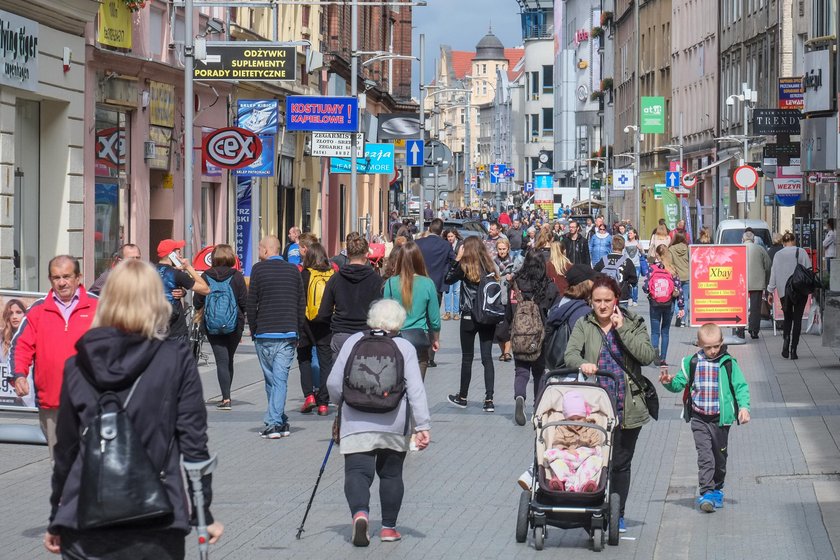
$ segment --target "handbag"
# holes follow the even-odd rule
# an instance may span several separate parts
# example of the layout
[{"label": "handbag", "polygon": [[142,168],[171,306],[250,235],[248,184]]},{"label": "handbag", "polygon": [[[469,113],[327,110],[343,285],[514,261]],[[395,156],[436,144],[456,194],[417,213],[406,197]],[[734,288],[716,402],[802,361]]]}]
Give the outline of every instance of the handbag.
[{"label": "handbag", "polygon": [[655,387],[652,382],[641,373],[637,375],[627,367],[622,359],[613,353],[605,336],[601,330],[602,338],[607,349],[613,359],[630,378],[641,391],[643,395],[645,404],[650,416],[655,420],[658,420],[660,404],[658,394]]},{"label": "handbag", "polygon": [[100,394],[98,401],[98,414],[82,434],[82,465],[77,512],[78,528],[84,530],[131,524],[172,515],[173,509],[165,487],[165,467],[174,442],[172,438],[160,468],[155,468],[148,456],[146,450],[125,409],[128,405],[142,375],[134,383],[124,403],[115,392],[108,391]]}]

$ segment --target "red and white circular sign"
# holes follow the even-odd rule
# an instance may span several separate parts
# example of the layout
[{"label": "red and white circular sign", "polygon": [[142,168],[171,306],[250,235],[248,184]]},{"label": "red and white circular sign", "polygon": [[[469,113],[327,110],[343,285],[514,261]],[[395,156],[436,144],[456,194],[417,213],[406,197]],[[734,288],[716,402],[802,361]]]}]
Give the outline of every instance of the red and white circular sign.
[{"label": "red and white circular sign", "polygon": [[682,180],[682,185],[686,188],[691,188],[695,186],[697,182],[697,175],[683,175]]},{"label": "red and white circular sign", "polygon": [[733,180],[736,187],[740,190],[751,190],[755,188],[759,178],[758,173],[755,168],[747,165],[742,165],[735,169]]}]

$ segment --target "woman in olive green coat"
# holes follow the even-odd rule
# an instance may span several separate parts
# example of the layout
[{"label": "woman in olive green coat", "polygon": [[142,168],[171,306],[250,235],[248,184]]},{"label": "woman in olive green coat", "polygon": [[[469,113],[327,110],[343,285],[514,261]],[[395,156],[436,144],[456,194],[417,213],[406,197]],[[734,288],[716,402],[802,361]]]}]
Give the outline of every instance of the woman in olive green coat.
[{"label": "woman in olive green coat", "polygon": [[616,401],[619,426],[614,435],[611,485],[620,497],[620,509],[619,530],[625,533],[624,512],[631,479],[631,464],[637,440],[642,426],[650,420],[643,392],[625,371],[630,371],[637,377],[641,378],[641,368],[659,358],[657,352],[652,346],[643,318],[618,307],[621,290],[616,280],[600,274],[593,282],[591,297],[592,313],[576,323],[570,336],[565,354],[565,367],[578,368],[584,375],[591,376],[598,370],[606,370],[616,375],[617,383],[607,377],[600,377],[596,380],[611,393]]}]

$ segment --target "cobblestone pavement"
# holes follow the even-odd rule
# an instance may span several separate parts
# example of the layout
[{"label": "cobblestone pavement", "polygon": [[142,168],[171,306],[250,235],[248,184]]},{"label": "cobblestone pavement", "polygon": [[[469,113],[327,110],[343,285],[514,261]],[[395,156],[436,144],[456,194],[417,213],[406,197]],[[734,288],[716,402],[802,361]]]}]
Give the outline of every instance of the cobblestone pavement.
[{"label": "cobblestone pavement", "polygon": [[[258,439],[265,402],[263,381],[251,344],[243,344],[238,355],[232,413],[215,411],[218,389],[212,364],[201,367],[207,399],[212,449],[221,461],[214,482],[214,514],[227,526],[222,542],[212,549],[212,558],[248,559],[291,558],[509,558],[556,557],[557,551],[587,556],[588,538],[582,530],[549,529],[545,552],[535,552],[530,534],[527,544],[515,544],[514,529],[520,488],[514,482],[532,458],[533,430],[513,425],[512,364],[496,362],[496,413],[485,414],[476,400],[465,411],[449,406],[445,395],[457,388],[460,363],[456,321],[444,322],[442,350],[426,381],[433,422],[432,444],[428,450],[410,454],[405,465],[406,494],[398,524],[404,538],[399,544],[374,541],[363,551],[350,546],[349,512],[343,494],[343,460],[337,452],[330,458],[301,541],[294,538],[328,444],[332,415],[326,418],[296,412],[302,401],[296,367],[290,377],[291,437],[273,441]],[[780,359],[781,338],[765,328],[760,339],[729,348],[744,369],[753,394],[753,423],[731,429],[726,508],[713,514],[699,514],[693,507],[696,488],[695,452],[690,432],[679,416],[678,396],[661,391],[662,419],[643,428],[633,466],[633,478],[627,512],[628,531],[617,547],[607,547],[602,558],[676,559],[691,558],[836,558],[840,545],[840,349],[821,348],[819,336],[804,335],[797,362]],[[48,558],[41,541],[48,513],[50,464],[44,447],[4,445],[0,454],[1,558]],[[670,362],[691,351],[696,329],[671,329]],[[372,494],[372,529],[379,530],[380,516],[376,482]],[[475,364],[472,396],[480,397],[484,386],[479,364]],[[34,422],[34,418],[7,416],[4,421]],[[191,538],[188,558],[197,556]],[[656,369],[647,368],[647,376],[656,377]]]}]

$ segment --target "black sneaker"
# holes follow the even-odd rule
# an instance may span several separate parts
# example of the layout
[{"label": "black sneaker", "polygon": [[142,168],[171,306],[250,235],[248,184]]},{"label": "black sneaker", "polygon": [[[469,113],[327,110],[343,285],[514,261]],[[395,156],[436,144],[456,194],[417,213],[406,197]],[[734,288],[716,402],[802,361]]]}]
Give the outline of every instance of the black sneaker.
[{"label": "black sneaker", "polygon": [[483,410],[486,412],[493,412],[495,411],[494,404],[492,399],[487,399],[484,401]]},{"label": "black sneaker", "polygon": [[435,361],[433,360],[429,360],[427,367],[432,368],[437,367],[437,365]]},{"label": "black sneaker", "polygon": [[459,395],[461,394],[452,394],[448,396],[448,401],[455,406],[463,409],[467,407],[467,400]]},{"label": "black sneaker", "polygon": [[515,412],[514,419],[516,424],[520,426],[524,426],[526,422],[525,407],[525,399],[521,396],[517,396],[515,400]]},{"label": "black sneaker", "polygon": [[270,426],[263,431],[260,435],[263,439],[279,439],[290,435],[290,429],[288,423],[281,424],[283,425]]}]

